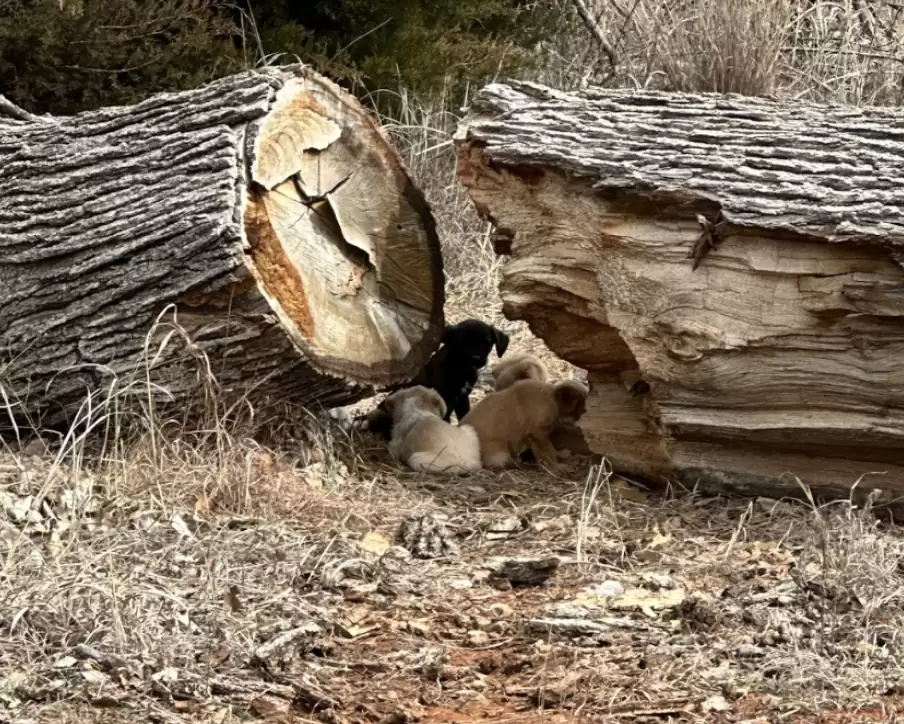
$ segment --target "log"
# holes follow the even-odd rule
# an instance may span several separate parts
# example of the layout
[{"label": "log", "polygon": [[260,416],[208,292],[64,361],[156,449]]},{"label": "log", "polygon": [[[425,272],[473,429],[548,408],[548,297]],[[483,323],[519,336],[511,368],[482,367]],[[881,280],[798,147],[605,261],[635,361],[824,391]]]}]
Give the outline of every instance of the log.
[{"label": "log", "polygon": [[439,242],[432,213],[393,146],[368,112],[349,94],[303,65],[247,72],[186,92],[158,94],[134,106],[106,108],[69,117],[36,117],[0,98],[0,373],[8,417],[51,424],[68,420],[87,394],[137,387],[137,397],[148,397],[148,382],[166,389],[159,395],[179,410],[199,396],[199,357],[225,398],[314,407],[347,404],[377,389],[411,380],[437,346],[443,329],[444,280]]},{"label": "log", "polygon": [[796,478],[817,495],[835,497],[879,487],[887,501],[904,492],[904,143],[904,112],[892,109],[806,105],[732,96],[598,90],[561,92],[528,82],[484,87],[457,132],[458,173],[479,211],[508,242],[496,248],[507,253],[499,286],[507,318],[522,320],[559,356],[588,371],[591,394],[581,426],[591,450],[604,456],[623,474],[705,490],[782,496],[801,492]]}]

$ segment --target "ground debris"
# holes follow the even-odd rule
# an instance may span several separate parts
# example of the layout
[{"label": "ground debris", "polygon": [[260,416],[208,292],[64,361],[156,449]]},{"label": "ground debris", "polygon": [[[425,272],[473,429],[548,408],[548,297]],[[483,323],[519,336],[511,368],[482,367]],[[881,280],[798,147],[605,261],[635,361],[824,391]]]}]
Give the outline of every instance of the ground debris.
[{"label": "ground debris", "polygon": [[524,586],[540,586],[547,582],[557,571],[561,562],[559,558],[550,556],[541,558],[523,557],[506,558],[490,561],[491,571],[486,581],[495,587],[503,589]]},{"label": "ground debris", "polygon": [[488,525],[485,534],[487,541],[496,541],[508,539],[528,528],[528,521],[522,517],[510,516],[503,519],[493,519]]},{"label": "ground debris", "polygon": [[339,710],[343,707],[341,701],[328,693],[308,676],[285,677],[273,674],[267,682],[249,672],[236,672],[246,674],[243,676],[217,677],[210,681],[210,692],[232,703],[240,703],[248,706],[252,700],[265,695],[272,702],[276,699],[291,703],[295,706],[307,711]]},{"label": "ground debris", "polygon": [[459,555],[459,547],[448,532],[443,522],[431,514],[407,516],[400,524],[395,535],[394,542],[408,550],[416,558],[428,559]]},{"label": "ground debris", "polygon": [[643,623],[626,618],[618,618],[608,617],[596,620],[550,617],[546,618],[531,619],[525,622],[526,630],[535,633],[555,633],[575,637],[596,637],[600,639],[613,640],[613,631],[619,629],[629,629],[646,630]]},{"label": "ground debris", "polygon": [[285,649],[300,639],[315,635],[321,633],[322,629],[316,622],[311,621],[275,636],[267,642],[256,649],[254,653],[255,658],[261,662],[265,662],[273,656],[279,654]]},{"label": "ground debris", "polygon": [[[0,582],[0,720],[41,724],[126,724],[135,721],[230,724],[239,721],[367,723],[386,722],[571,721],[634,722],[750,723],[787,720],[815,724],[829,699],[841,714],[825,714],[827,724],[883,722],[878,714],[854,718],[855,709],[901,711],[904,694],[904,596],[904,535],[850,508],[819,512],[789,502],[766,509],[731,499],[602,496],[590,503],[581,483],[552,478],[540,471],[512,471],[444,485],[347,457],[345,468],[356,483],[308,485],[271,453],[270,473],[260,472],[258,449],[249,452],[258,497],[269,473],[278,482],[266,505],[282,513],[249,506],[245,488],[229,502],[221,490],[174,472],[164,505],[156,506],[160,477],[131,497],[96,473],[85,484],[48,467],[31,476],[0,464],[0,490],[7,492],[0,514],[0,544],[7,578]],[[220,480],[221,468],[192,473],[201,481]]]},{"label": "ground debris", "polygon": [[125,659],[115,654],[105,653],[92,646],[83,643],[77,645],[73,651],[76,656],[94,661],[101,665],[106,671],[126,670],[131,671],[135,670],[135,666]]}]

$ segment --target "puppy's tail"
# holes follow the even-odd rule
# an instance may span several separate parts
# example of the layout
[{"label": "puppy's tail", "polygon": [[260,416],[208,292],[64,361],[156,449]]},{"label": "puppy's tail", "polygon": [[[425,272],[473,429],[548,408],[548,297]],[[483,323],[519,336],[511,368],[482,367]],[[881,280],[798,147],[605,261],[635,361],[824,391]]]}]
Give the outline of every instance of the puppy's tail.
[{"label": "puppy's tail", "polygon": [[501,391],[511,386],[516,382],[526,379],[532,379],[544,382],[548,380],[549,373],[546,367],[540,359],[534,355],[527,353],[504,359],[493,368],[495,382],[494,387],[495,391]]}]

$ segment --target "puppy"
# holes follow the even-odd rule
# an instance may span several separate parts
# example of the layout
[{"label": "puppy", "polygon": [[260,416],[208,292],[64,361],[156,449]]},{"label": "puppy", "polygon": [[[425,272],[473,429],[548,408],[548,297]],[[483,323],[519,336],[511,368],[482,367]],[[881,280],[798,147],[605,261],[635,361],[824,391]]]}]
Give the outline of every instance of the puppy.
[{"label": "puppy", "polygon": [[559,455],[549,439],[553,429],[562,424],[576,423],[585,412],[588,388],[580,382],[569,380],[555,384],[533,379],[526,379],[515,382],[505,390],[491,393],[477,403],[459,424],[472,426],[476,430],[480,442],[481,456],[484,467],[503,467],[511,463],[528,446],[537,459],[551,467],[555,467]]},{"label": "puppy", "polygon": [[[499,359],[503,356],[509,344],[509,336],[502,331],[479,320],[471,319],[445,328],[440,347],[432,356],[422,371],[411,382],[408,386],[424,386],[438,391],[445,403],[447,409],[442,418],[449,422],[454,411],[459,423],[470,410],[469,396],[477,381],[479,370],[485,365],[493,347]],[[365,425],[370,431],[390,440],[393,422],[392,418],[382,403],[366,416]]]},{"label": "puppy", "polygon": [[438,473],[462,473],[475,472],[481,469],[481,461],[479,441],[476,431],[470,427],[452,425],[442,419],[446,412],[445,402],[437,391],[421,386],[415,386],[395,392],[384,400],[384,407],[392,417],[393,428],[389,451],[393,458],[402,462],[413,470]]},{"label": "puppy", "polygon": [[502,391],[521,379],[534,379],[544,382],[548,381],[549,375],[547,368],[539,358],[532,354],[525,353],[510,356],[496,364],[492,370],[495,391]]}]

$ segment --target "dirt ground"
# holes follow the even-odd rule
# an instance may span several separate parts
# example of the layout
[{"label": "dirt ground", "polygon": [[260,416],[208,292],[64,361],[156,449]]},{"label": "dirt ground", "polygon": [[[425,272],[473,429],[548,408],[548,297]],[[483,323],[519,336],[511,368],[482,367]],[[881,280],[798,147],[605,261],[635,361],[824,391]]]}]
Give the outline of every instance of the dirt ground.
[{"label": "dirt ground", "polygon": [[[0,722],[23,724],[302,722],[424,724],[484,722],[806,722],[893,722],[904,706],[904,538],[896,527],[848,504],[706,497],[687,491],[652,491],[611,474],[605,462],[573,457],[567,471],[554,475],[535,466],[455,479],[407,473],[391,462],[384,442],[321,417],[271,449],[218,428],[193,437],[150,434],[138,444],[91,452],[80,437],[48,451],[28,448],[0,453]],[[534,351],[545,358],[557,379],[577,373],[495,308],[494,322],[512,333],[511,351]],[[486,317],[486,293],[457,280],[453,321],[470,316]]]},{"label": "dirt ground", "polygon": [[820,508],[800,502],[703,497],[684,491],[655,495],[579,458],[558,478],[535,467],[457,479],[403,473],[391,464],[383,444],[367,435],[334,430],[299,454],[276,454],[236,439],[221,457],[196,459],[174,447],[133,455],[95,471],[44,455],[6,454],[0,469],[0,721],[25,723],[106,722],[482,722],[891,722],[904,708],[902,537],[897,529],[843,503]]}]

